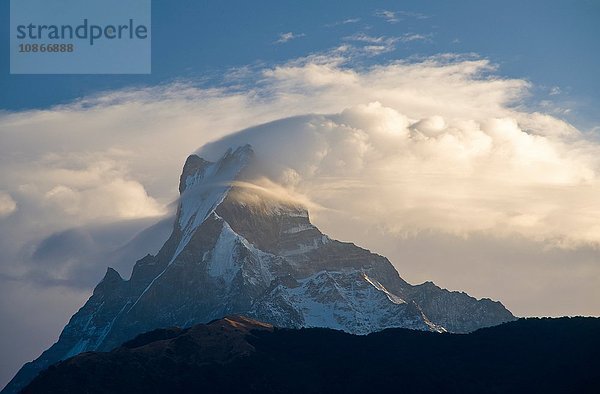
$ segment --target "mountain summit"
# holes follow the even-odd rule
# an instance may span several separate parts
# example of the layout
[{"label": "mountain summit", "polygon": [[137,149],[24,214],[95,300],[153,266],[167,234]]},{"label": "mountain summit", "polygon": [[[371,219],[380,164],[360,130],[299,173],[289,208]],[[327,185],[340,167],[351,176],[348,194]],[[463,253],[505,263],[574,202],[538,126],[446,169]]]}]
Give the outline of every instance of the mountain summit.
[{"label": "mountain summit", "polygon": [[148,255],[136,263],[130,279],[126,281],[110,267],[86,304],[73,316],[55,344],[34,361],[26,364],[2,392],[16,392],[27,384],[42,370],[54,363],[86,351],[108,351],[139,334],[159,328],[177,326],[186,327],[235,314],[241,314],[281,327],[328,327],[359,335],[394,327],[430,331],[463,333],[513,320],[514,316],[500,303],[486,299],[478,300],[465,294],[442,289],[430,282],[415,286],[404,281],[386,258],[352,244],[333,240],[311,224],[307,210],[299,204],[278,197],[259,188],[248,186],[254,168],[255,156],[250,145],[227,151],[217,162],[209,162],[195,155],[187,159],[180,180],[180,200],[171,236],[155,256]]}]

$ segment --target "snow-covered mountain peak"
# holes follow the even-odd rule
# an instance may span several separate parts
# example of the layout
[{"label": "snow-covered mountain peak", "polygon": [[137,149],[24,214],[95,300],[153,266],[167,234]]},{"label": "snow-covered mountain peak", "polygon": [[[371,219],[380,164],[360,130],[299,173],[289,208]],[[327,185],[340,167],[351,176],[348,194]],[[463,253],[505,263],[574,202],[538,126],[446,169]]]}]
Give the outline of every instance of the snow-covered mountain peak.
[{"label": "snow-covered mountain peak", "polygon": [[254,157],[254,151],[250,145],[246,145],[236,148],[238,149],[229,148],[217,162],[211,162],[204,159],[195,154],[190,155],[185,162],[180,178],[179,190],[181,195],[192,186],[216,181],[233,182],[244,168],[248,166]]},{"label": "snow-covered mountain peak", "polygon": [[187,158],[180,180],[180,200],[171,235],[156,255],[147,255],[136,263],[130,279],[126,280],[110,268],[86,304],[73,316],[56,343],[36,360],[25,365],[7,388],[6,392],[17,392],[39,372],[55,362],[88,350],[110,350],[137,335],[157,328],[177,326],[186,327],[235,314],[244,315],[282,327],[329,327],[353,333],[364,334],[392,327],[402,327],[420,330],[466,332],[511,320],[515,317],[498,302],[474,299],[465,293],[451,292],[431,284],[413,286],[402,279],[394,267],[386,258],[350,243],[337,241],[324,234],[310,222],[308,211],[294,199],[258,184],[254,150],[248,145],[226,151],[219,160],[211,162],[194,155]]},{"label": "snow-covered mountain peak", "polygon": [[180,201],[177,218],[177,224],[183,236],[177,251],[182,251],[193,235],[195,231],[215,210],[223,201],[244,169],[248,167],[254,156],[254,153],[250,145],[245,145],[234,150],[230,148],[216,163],[209,162],[195,155],[188,156],[180,181]]}]

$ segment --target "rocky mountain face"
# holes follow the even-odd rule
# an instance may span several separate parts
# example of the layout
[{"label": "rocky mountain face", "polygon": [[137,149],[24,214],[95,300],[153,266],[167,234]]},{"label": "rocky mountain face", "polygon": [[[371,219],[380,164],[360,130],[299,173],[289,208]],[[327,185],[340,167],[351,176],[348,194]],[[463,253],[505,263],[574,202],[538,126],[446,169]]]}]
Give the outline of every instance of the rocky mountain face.
[{"label": "rocky mountain face", "polygon": [[478,300],[465,294],[442,289],[429,282],[416,286],[405,282],[387,259],[355,245],[331,239],[312,224],[306,208],[251,185],[255,157],[250,145],[229,151],[217,162],[208,162],[194,155],[187,158],[180,181],[180,201],[171,236],[156,255],[148,255],[136,263],[130,279],[126,281],[110,267],[85,305],[73,316],[56,343],[36,360],[24,366],[3,392],[16,392],[51,364],[86,351],[108,351],[141,333],[158,328],[174,326],[187,327],[233,314],[243,314],[280,327],[327,327],[355,334],[366,334],[392,327],[463,333],[513,320],[514,316],[500,303],[486,299]]},{"label": "rocky mountain face", "polygon": [[477,331],[466,335],[446,334],[394,328],[365,335],[355,335],[324,328],[298,329],[280,329],[242,316],[230,316],[205,325],[201,324],[185,329],[178,328],[160,329],[141,335],[109,352],[87,352],[56,364],[45,370],[24,389],[25,393],[298,393],[406,393],[597,393],[600,382],[598,350],[600,346],[600,318],[524,319]]}]

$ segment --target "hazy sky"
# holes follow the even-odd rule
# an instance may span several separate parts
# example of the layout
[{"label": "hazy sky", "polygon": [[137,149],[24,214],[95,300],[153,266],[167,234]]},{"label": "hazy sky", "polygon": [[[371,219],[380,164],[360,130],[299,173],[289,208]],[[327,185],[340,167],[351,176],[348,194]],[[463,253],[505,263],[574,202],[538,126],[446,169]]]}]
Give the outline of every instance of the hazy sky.
[{"label": "hazy sky", "polygon": [[[599,2],[589,1],[481,1],[319,2],[153,2],[153,75],[145,76],[8,76],[8,58],[0,62],[0,183],[0,387],[25,363],[54,342],[67,320],[83,303],[110,264],[127,277],[136,259],[156,249],[168,234],[181,168],[187,155],[196,150],[214,160],[227,146],[251,142],[260,158],[271,164],[262,185],[276,185],[308,202],[314,222],[334,238],[351,241],[387,256],[410,283],[432,280],[443,287],[500,300],[517,315],[600,315],[600,118],[595,110],[600,103]],[[8,1],[0,3],[2,26],[8,26]],[[0,53],[7,54],[7,37],[0,40]],[[138,232],[159,221],[152,231]]]}]

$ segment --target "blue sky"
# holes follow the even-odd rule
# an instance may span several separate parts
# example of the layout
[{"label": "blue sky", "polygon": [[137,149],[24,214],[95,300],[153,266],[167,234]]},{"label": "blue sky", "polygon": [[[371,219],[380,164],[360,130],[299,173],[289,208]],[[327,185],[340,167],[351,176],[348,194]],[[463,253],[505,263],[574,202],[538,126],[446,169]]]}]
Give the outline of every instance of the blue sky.
[{"label": "blue sky", "polygon": [[[534,83],[532,106],[538,105],[551,92],[556,93],[549,98],[561,109],[571,109],[563,116],[582,128],[589,129],[600,123],[595,110],[600,102],[600,78],[597,71],[600,67],[600,23],[600,3],[592,0],[515,1],[467,0],[454,2],[442,1],[226,1],[177,1],[153,1],[153,52],[152,75],[94,75],[80,76],[8,75],[8,18],[9,2],[5,0],[1,3],[3,37],[0,48],[3,57],[0,63],[0,108],[7,110],[48,107],[100,91],[133,86],[154,85],[184,78],[207,84],[215,83],[226,69],[251,64],[273,64],[340,45],[346,37],[360,32],[375,37],[399,37],[420,34],[424,39],[397,43],[393,51],[370,58],[366,62],[383,62],[387,60],[444,53],[476,53],[499,65],[501,75],[529,80]],[[299,37],[276,45],[279,35],[290,32]]]}]

